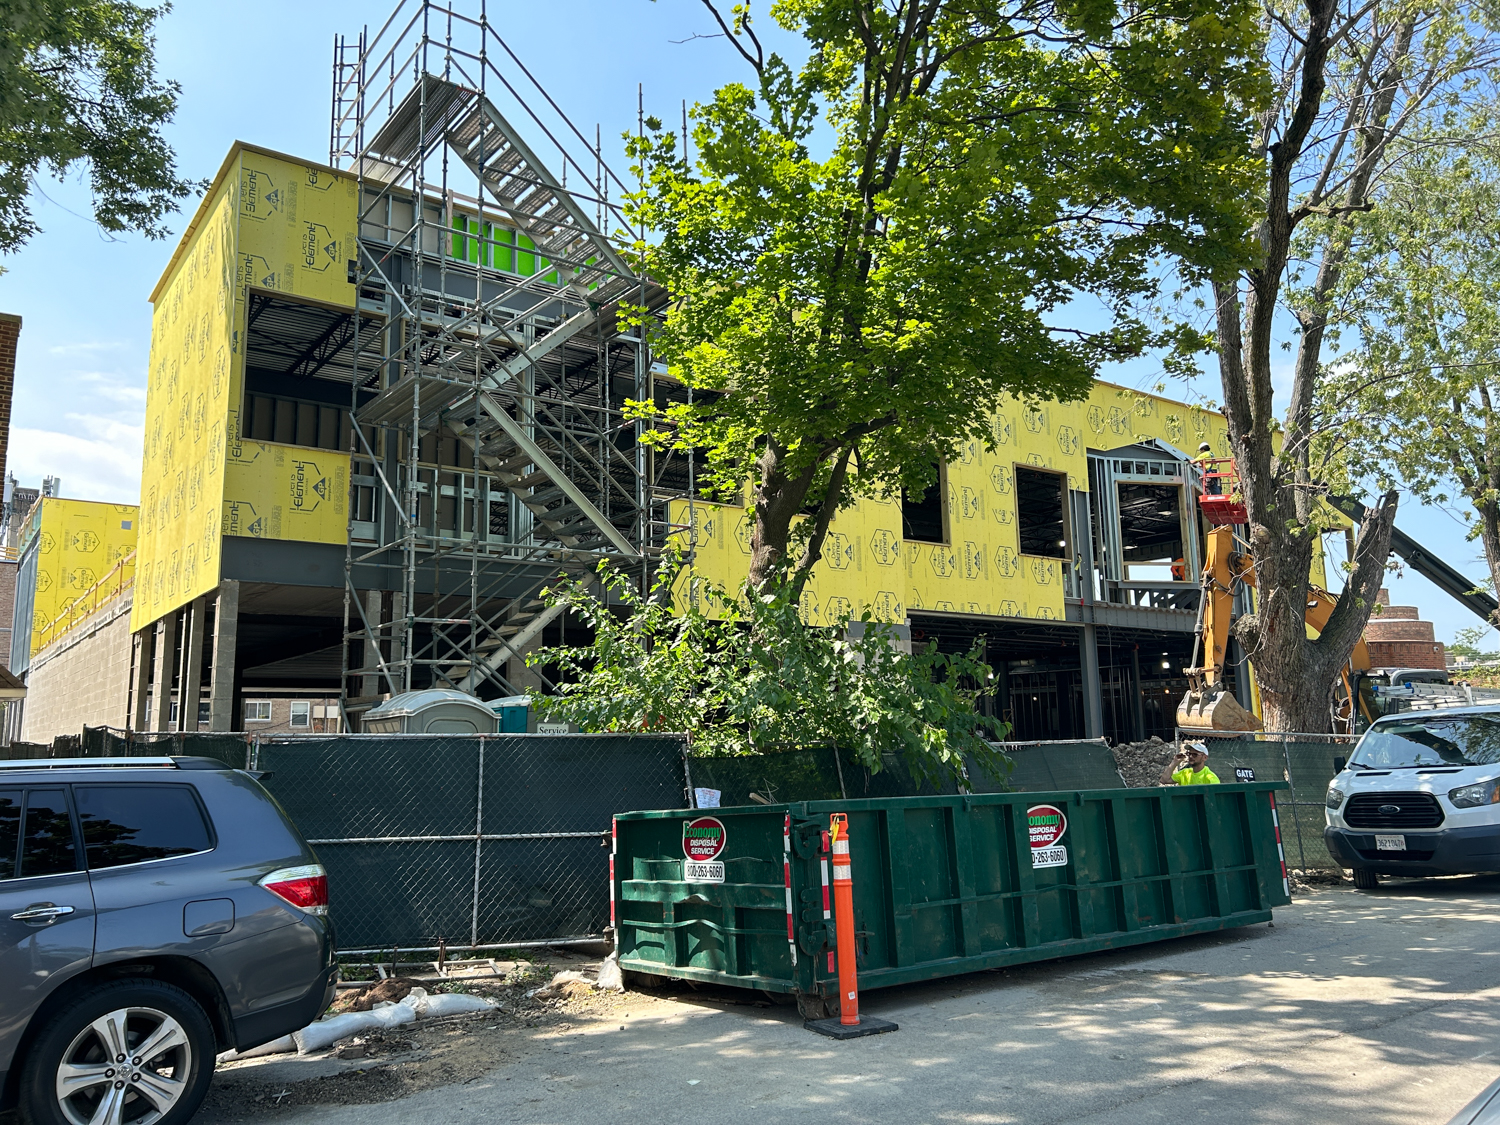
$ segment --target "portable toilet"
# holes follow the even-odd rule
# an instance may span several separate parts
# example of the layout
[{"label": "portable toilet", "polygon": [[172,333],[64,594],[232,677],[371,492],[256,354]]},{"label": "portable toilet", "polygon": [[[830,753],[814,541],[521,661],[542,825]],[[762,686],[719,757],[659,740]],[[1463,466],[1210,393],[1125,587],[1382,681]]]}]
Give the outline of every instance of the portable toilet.
[{"label": "portable toilet", "polygon": [[494,734],[497,729],[497,716],[487,705],[472,695],[450,689],[426,689],[393,696],[365,714],[361,727],[363,733]]},{"label": "portable toilet", "polygon": [[491,709],[498,721],[498,733],[526,733],[528,730],[530,695],[517,695],[488,701],[486,705]]}]

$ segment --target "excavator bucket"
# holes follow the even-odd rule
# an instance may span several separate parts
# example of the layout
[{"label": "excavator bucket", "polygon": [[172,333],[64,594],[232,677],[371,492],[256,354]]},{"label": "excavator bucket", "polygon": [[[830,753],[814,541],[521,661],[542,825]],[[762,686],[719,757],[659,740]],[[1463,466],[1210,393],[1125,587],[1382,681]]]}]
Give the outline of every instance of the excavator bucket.
[{"label": "excavator bucket", "polygon": [[1263,729],[1261,721],[1242,707],[1230,692],[1211,688],[1189,690],[1177,708],[1177,726],[1187,729],[1252,732]]}]

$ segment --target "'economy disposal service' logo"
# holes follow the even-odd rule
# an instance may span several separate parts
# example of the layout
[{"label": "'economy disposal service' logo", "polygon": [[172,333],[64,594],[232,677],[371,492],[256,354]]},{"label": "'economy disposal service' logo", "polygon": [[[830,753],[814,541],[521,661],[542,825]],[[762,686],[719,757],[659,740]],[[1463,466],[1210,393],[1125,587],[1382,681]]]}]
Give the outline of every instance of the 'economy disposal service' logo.
[{"label": "'economy disposal service' logo", "polygon": [[1061,842],[1067,827],[1066,815],[1058,807],[1048,804],[1032,806],[1027,809],[1028,834],[1034,868],[1064,866],[1068,863],[1067,848]]},{"label": "'economy disposal service' logo", "polygon": [[727,842],[727,834],[723,823],[716,818],[704,816],[684,822],[683,834],[684,870],[684,881],[722,883],[725,879],[725,864],[720,860]]}]

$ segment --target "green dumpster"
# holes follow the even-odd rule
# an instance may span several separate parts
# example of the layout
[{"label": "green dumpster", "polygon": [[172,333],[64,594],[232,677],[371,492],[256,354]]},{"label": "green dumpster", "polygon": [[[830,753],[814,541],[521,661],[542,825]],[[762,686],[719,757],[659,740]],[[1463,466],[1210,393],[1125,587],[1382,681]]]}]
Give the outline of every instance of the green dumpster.
[{"label": "green dumpster", "polygon": [[1272,908],[1290,902],[1275,820],[1275,782],[1149,789],[953,795],[618,814],[611,860],[611,904],[620,966],[627,972],[792,993],[809,1019],[837,1013],[836,944],[827,875],[829,813],[847,812],[853,871],[858,983],[863,990],[1120,947],[1272,920]]}]

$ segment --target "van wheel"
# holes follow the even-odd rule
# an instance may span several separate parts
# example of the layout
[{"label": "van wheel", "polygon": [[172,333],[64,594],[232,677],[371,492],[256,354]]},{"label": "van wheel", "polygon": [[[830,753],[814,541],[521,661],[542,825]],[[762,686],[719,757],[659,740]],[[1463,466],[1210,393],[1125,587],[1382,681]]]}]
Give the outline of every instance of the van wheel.
[{"label": "van wheel", "polygon": [[1378,876],[1372,869],[1364,867],[1355,867],[1352,872],[1355,889],[1368,890],[1377,890],[1379,885]]},{"label": "van wheel", "polygon": [[86,993],[51,1017],[29,1051],[22,1067],[18,1107],[27,1125],[88,1125],[91,1121],[117,1125],[183,1125],[195,1114],[206,1095],[213,1074],[215,1038],[207,1016],[190,995],[173,985],[145,979],[110,982]]}]

